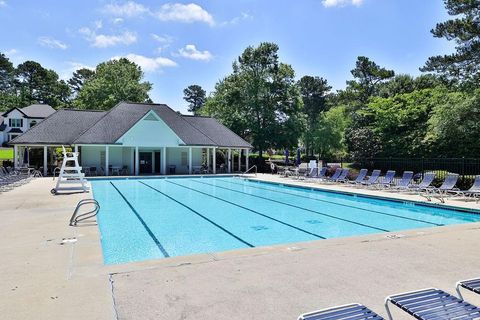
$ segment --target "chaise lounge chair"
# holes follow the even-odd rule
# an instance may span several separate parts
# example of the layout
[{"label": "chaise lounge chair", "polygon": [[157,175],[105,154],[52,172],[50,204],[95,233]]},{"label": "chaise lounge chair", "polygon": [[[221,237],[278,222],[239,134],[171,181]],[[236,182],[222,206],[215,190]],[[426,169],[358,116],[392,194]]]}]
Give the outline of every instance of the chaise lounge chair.
[{"label": "chaise lounge chair", "polygon": [[359,172],[358,176],[353,180],[347,180],[346,182],[347,184],[351,184],[355,185],[360,184],[364,181],[368,173],[368,169],[361,169]]},{"label": "chaise lounge chair", "polygon": [[447,197],[449,192],[456,191],[460,191],[460,189],[456,188],[455,187],[459,177],[459,174],[449,173],[448,173],[444,181],[441,186],[437,188],[435,187],[429,187],[424,190],[425,191],[425,195],[424,196],[428,199],[426,200],[431,201],[431,198],[438,198],[443,204],[445,201],[445,197]]},{"label": "chaise lounge chair", "polygon": [[385,175],[385,176],[378,179],[377,181],[378,182],[371,185],[371,186],[377,188],[387,188],[393,184],[394,176],[395,178],[396,171],[392,170],[388,170]]},{"label": "chaise lounge chair", "polygon": [[387,297],[385,301],[385,306],[389,319],[392,320],[392,315],[389,308],[388,302],[398,307],[419,320],[474,319],[480,317],[480,308],[477,307],[444,291],[434,288],[429,288],[421,290],[392,295]]},{"label": "chaise lounge chair", "polygon": [[411,184],[411,180],[412,180],[414,174],[413,171],[404,171],[404,172],[401,179],[396,183],[387,187],[388,188],[391,190],[398,190],[396,191],[403,190],[407,190]]},{"label": "chaise lounge chair", "polygon": [[456,286],[456,290],[460,298],[463,299],[463,297],[460,291],[460,288],[463,288],[477,294],[480,294],[480,278],[476,278],[472,279],[464,280],[457,282]]},{"label": "chaise lounge chair", "polygon": [[424,190],[430,187],[437,175],[433,172],[428,172],[426,173],[425,173],[423,178],[421,182],[418,184],[409,184],[407,188],[402,188],[398,189],[399,191],[414,192],[419,192]]},{"label": "chaise lounge chair", "polygon": [[367,186],[367,187],[372,185],[376,183],[380,176],[381,172],[381,170],[373,170],[371,176],[366,180],[361,182],[358,186]]},{"label": "chaise lounge chair", "polygon": [[368,308],[358,303],[343,305],[319,310],[312,312],[306,313],[299,316],[298,320],[383,320],[383,318],[372,311]]},{"label": "chaise lounge chair", "polygon": [[334,181],[339,178],[343,170],[343,169],[338,167],[335,171],[331,177],[323,176],[325,177],[318,177],[316,180],[316,182],[322,183],[323,182]]},{"label": "chaise lounge chair", "polygon": [[456,196],[461,196],[466,199],[466,198],[470,197],[476,199],[477,203],[480,199],[480,175],[476,175],[473,185],[467,190],[454,190],[448,191],[449,195]]},{"label": "chaise lounge chair", "polygon": [[319,172],[317,167],[314,171],[312,175],[313,176],[307,176],[305,181],[308,182],[314,182],[318,180],[318,179],[322,179],[326,177],[327,169],[326,167],[322,167]]},{"label": "chaise lounge chair", "polygon": [[331,183],[342,182],[346,181],[349,173],[349,169],[341,169],[340,172],[340,174],[335,177],[334,175],[330,178],[326,178],[321,182],[326,183]]}]

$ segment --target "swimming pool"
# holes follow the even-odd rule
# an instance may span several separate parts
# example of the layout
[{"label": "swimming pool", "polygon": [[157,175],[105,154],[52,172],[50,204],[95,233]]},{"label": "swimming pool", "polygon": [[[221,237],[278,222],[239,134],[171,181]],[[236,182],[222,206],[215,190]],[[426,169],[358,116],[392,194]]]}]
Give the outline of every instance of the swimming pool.
[{"label": "swimming pool", "polygon": [[328,192],[255,181],[233,177],[183,178],[163,178],[92,180],[94,196],[101,206],[98,218],[105,264],[112,264],[194,254],[270,245],[350,236],[480,221],[480,215],[459,211],[380,199]]}]

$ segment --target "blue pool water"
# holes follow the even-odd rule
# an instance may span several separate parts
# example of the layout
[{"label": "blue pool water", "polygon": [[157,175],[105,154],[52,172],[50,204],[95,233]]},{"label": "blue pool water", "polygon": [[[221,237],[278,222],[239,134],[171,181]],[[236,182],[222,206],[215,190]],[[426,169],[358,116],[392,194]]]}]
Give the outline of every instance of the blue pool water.
[{"label": "blue pool water", "polygon": [[94,195],[101,207],[98,217],[105,264],[112,264],[168,257],[278,244],[376,233],[480,221],[480,215],[464,212],[439,208],[315,190],[247,180],[233,177],[216,177],[216,178],[118,179],[92,181]]}]

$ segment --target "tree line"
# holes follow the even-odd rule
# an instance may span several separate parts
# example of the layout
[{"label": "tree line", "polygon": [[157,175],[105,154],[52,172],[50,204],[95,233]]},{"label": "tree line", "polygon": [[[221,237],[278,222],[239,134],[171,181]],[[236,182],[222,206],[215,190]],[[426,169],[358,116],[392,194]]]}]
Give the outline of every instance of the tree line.
[{"label": "tree line", "polygon": [[430,57],[420,69],[423,73],[417,77],[396,73],[363,56],[358,57],[351,72],[353,80],[347,81],[345,89],[334,92],[325,78],[308,74],[295,82],[295,73],[291,65],[279,61],[278,53],[279,47],[273,43],[262,43],[256,47],[248,47],[233,64],[231,74],[220,80],[197,113],[213,116],[220,120],[239,135],[248,139],[260,154],[268,148],[295,148],[301,143],[308,155],[329,158],[348,156],[355,158],[380,157],[421,157],[425,156],[466,157],[480,157],[480,145],[477,140],[480,135],[480,45],[480,0],[445,0],[445,6],[452,19],[438,24],[431,32],[436,37],[456,41],[456,52],[450,55]]},{"label": "tree line", "polygon": [[8,110],[14,107],[24,107],[34,103],[48,104],[56,109],[61,108],[97,109],[104,110],[110,109],[120,101],[151,102],[148,92],[152,89],[152,84],[143,80],[144,75],[140,67],[134,63],[124,58],[101,63],[93,70],[82,68],[75,71],[70,79],[63,81],[55,71],[44,67],[40,63],[33,61],[26,61],[15,67],[5,54],[0,53],[0,112]]},{"label": "tree line", "polygon": [[[346,88],[334,92],[324,76],[306,75],[297,80],[293,67],[279,60],[277,44],[267,42],[248,47],[232,64],[232,72],[216,83],[214,91],[209,94],[199,85],[192,85],[184,90],[184,98],[188,103],[188,110],[194,114],[213,116],[235,132],[249,141],[260,154],[271,148],[278,149],[303,147],[308,155],[329,158],[348,156],[355,158],[378,157],[420,157],[425,156],[480,157],[480,145],[476,140],[480,133],[480,43],[480,0],[445,0],[445,6],[452,19],[437,24],[432,31],[433,36],[456,42],[454,54],[430,57],[420,69],[423,73],[416,77],[396,73],[363,56],[358,57],[351,71],[352,79],[346,82]],[[26,106],[32,103],[47,103],[55,108],[68,107],[108,110],[120,101],[152,102],[148,94],[153,84],[143,80],[144,74],[139,66],[124,58],[101,63],[93,70],[83,68],[76,71],[69,80],[61,80],[56,72],[45,68],[35,61],[26,61],[15,67],[4,54],[0,54],[0,111]]]}]

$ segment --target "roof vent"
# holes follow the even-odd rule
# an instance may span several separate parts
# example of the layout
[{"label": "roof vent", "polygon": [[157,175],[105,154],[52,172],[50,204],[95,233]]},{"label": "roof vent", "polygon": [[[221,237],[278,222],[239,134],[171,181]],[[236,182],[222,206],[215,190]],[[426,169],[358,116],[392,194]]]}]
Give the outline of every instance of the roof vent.
[{"label": "roof vent", "polygon": [[147,115],[144,119],[144,120],[151,121],[160,121],[152,114]]}]

